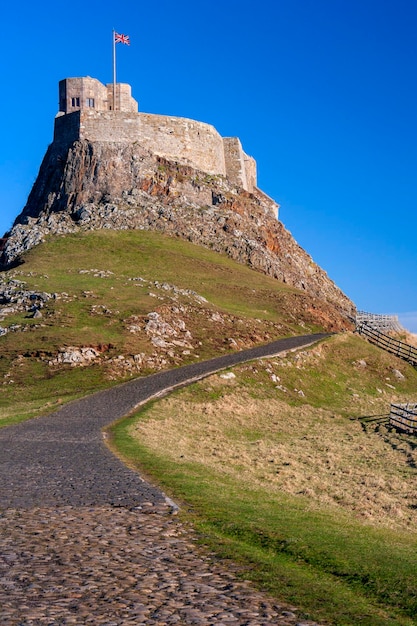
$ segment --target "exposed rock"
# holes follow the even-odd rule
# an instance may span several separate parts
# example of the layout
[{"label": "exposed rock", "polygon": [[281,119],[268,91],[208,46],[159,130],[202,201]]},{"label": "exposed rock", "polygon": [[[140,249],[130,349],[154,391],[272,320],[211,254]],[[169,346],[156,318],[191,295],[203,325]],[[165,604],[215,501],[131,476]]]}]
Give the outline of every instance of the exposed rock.
[{"label": "exposed rock", "polygon": [[38,318],[42,317],[41,310],[50,299],[56,298],[56,294],[51,294],[44,292],[31,291],[24,288],[25,282],[15,279],[7,278],[0,282],[0,320],[4,320],[8,316],[23,311],[27,311],[31,317]]},{"label": "exposed rock", "polygon": [[365,360],[361,359],[355,363],[358,367],[362,368],[366,368],[367,366],[367,362]]},{"label": "exposed rock", "polygon": [[220,374],[220,378],[227,380],[232,380],[236,378],[236,375],[232,372],[228,372],[226,373]]},{"label": "exposed rock", "polygon": [[160,314],[156,312],[152,312],[148,314],[148,321],[145,327],[145,332],[151,337],[151,341],[154,346],[158,348],[164,348],[179,347],[191,349],[194,347],[190,342],[192,335],[186,328],[185,322],[182,319],[174,318],[169,321],[164,320]]},{"label": "exposed rock", "polygon": [[220,176],[210,177],[192,168],[167,161],[150,153],[137,144],[106,143],[77,141],[64,151],[62,146],[53,144],[49,147],[26,206],[15,222],[3,250],[2,263],[4,267],[17,262],[23,253],[43,241],[47,235],[72,233],[82,230],[110,229],[121,230],[133,229],[154,230],[179,237],[228,255],[235,260],[302,290],[318,299],[317,307],[321,312],[323,326],[336,329],[349,328],[355,307],[326,274],[296,242],[291,235],[271,213],[271,200],[259,193],[252,194],[234,185]]},{"label": "exposed rock", "polygon": [[64,364],[74,366],[88,366],[100,356],[100,352],[94,348],[90,347],[67,347],[62,349],[54,359],[49,360],[49,366]]}]

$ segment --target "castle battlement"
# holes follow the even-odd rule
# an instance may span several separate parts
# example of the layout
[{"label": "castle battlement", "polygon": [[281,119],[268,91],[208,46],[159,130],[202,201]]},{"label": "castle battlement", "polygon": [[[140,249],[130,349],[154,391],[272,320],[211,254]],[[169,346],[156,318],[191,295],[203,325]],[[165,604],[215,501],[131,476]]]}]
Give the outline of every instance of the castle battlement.
[{"label": "castle battlement", "polygon": [[115,84],[115,91],[113,99],[113,83],[104,85],[96,79],[89,77],[79,77],[77,78],[67,78],[59,82],[59,110],[61,113],[68,114],[78,110],[109,111],[128,112],[138,112],[138,102],[131,97],[131,85],[120,83]]},{"label": "castle battlement", "polygon": [[59,111],[55,119],[54,142],[68,144],[81,139],[104,142],[138,143],[155,154],[195,168],[212,175],[222,175],[246,190],[252,192],[256,190],[256,160],[244,153],[240,140],[236,137],[223,138],[212,125],[184,118],[138,112],[138,103],[131,95],[131,85],[117,83],[113,99],[113,84],[104,85],[96,79],[89,77],[63,79],[59,84]]}]

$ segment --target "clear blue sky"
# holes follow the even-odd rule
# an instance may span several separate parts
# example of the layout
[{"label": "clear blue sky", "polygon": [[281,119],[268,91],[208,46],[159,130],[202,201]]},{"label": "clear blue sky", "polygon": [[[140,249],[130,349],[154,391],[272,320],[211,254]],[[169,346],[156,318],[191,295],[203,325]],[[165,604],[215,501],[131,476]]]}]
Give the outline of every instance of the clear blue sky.
[{"label": "clear blue sky", "polygon": [[0,100],[2,131],[0,154],[0,234],[7,230],[23,207],[53,133],[53,120],[57,111],[58,81],[65,77],[89,75],[107,83],[112,81],[112,28],[131,37],[131,47],[117,44],[118,80],[129,83],[142,111],[187,117],[213,124],[223,136],[239,136],[246,151],[257,159],[259,186],[281,205],[280,218],[300,244],[354,302],[358,308],[377,313],[395,313],[412,332],[417,332],[417,0],[213,0],[203,3],[187,0],[153,2],[132,0],[57,3],[56,1],[5,3],[0,11],[3,25],[1,44],[3,96]]}]

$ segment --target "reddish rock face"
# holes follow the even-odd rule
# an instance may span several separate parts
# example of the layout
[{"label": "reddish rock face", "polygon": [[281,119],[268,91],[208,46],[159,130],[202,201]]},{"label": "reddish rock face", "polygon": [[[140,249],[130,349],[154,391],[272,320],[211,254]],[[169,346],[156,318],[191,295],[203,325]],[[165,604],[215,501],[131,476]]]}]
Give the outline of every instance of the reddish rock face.
[{"label": "reddish rock face", "polygon": [[260,229],[261,234],[265,241],[266,248],[271,252],[278,255],[281,251],[279,240],[276,234],[269,231],[263,228]]},{"label": "reddish rock face", "polygon": [[43,241],[46,235],[104,228],[156,230],[178,236],[221,253],[300,290],[315,300],[311,315],[329,329],[351,328],[355,309],[354,305],[326,274],[299,245],[276,217],[277,205],[260,191],[246,192],[221,176],[209,176],[205,173],[156,156],[137,144],[129,144],[76,141],[67,151],[52,143],[45,156],[38,176],[24,209],[17,219],[4,248],[2,259],[3,266],[10,265],[26,250]]}]

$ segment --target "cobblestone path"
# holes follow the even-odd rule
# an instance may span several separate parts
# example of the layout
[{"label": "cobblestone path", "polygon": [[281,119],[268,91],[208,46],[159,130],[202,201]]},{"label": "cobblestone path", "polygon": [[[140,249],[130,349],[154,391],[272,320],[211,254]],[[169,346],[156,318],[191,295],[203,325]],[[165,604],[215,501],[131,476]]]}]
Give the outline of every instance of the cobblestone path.
[{"label": "cobblestone path", "polygon": [[[184,625],[221,625],[233,624],[243,626],[315,624],[298,617],[295,607],[283,606],[256,590],[247,582],[239,580],[237,566],[220,562],[196,543],[193,531],[182,524],[161,492],[144,482],[138,474],[125,467],[102,443],[101,428],[165,387],[171,387],[207,371],[215,371],[214,363],[227,367],[225,359],[215,359],[207,367],[203,363],[132,382],[68,405],[55,414],[0,430],[0,626],[22,626],[95,625],[99,626]],[[284,340],[274,343],[275,353],[296,346]],[[246,355],[262,356],[248,350]],[[305,345],[313,339],[302,338]],[[273,354],[264,346],[265,354]]]},{"label": "cobblestone path", "polygon": [[78,508],[70,507],[5,510],[0,518],[2,542],[0,600],[1,623],[8,626],[69,625],[113,626],[170,625],[254,625],[273,624],[290,625],[313,623],[300,621],[292,607],[281,606],[255,590],[246,582],[239,582],[233,567],[227,568],[195,544],[193,533],[168,512],[168,507],[145,505],[142,511],[108,506]]}]

